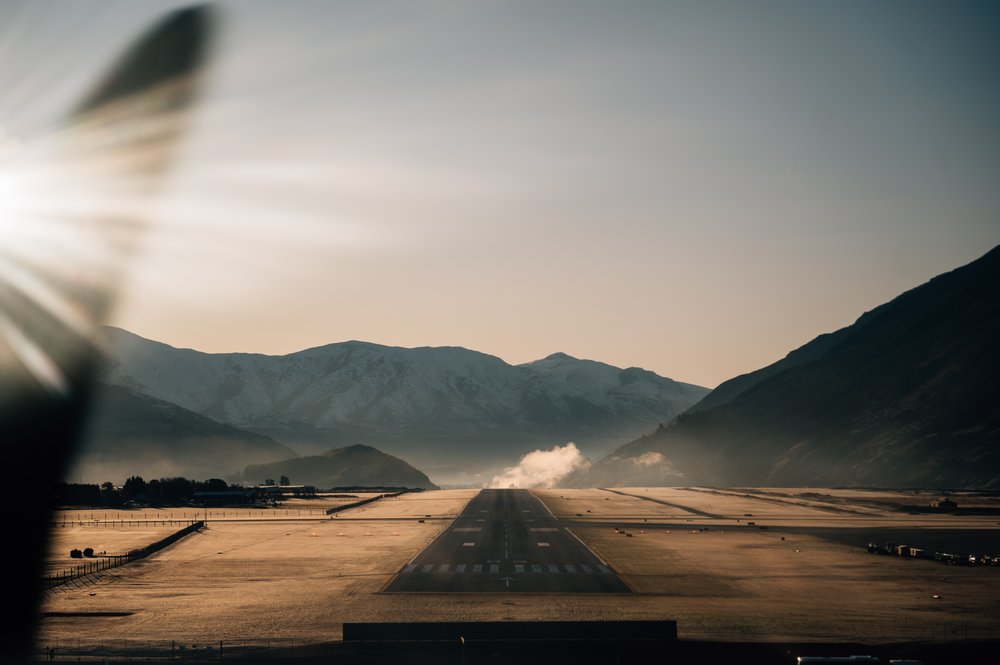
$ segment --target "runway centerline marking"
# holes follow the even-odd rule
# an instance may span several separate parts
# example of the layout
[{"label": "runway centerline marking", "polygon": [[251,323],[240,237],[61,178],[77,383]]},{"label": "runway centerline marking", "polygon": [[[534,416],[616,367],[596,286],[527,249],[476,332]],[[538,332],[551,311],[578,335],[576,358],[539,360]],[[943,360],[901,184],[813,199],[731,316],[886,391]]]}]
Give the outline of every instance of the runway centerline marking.
[{"label": "runway centerline marking", "polygon": [[383,592],[468,593],[630,593],[628,586],[565,525],[571,524],[553,516],[541,500],[527,490],[483,490],[469,501],[464,510],[443,531],[388,582]]}]

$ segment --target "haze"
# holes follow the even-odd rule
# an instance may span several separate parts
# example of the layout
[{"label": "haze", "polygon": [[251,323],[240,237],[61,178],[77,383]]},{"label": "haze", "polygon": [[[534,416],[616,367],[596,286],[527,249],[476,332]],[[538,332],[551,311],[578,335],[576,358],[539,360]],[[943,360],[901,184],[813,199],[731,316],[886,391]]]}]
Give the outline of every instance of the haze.
[{"label": "haze", "polygon": [[[282,353],[349,338],[402,346],[459,345],[521,363],[558,351],[624,366],[639,366],[705,387],[766,364],[816,335],[850,323],[862,312],[945,270],[969,262],[1000,241],[1000,129],[1000,48],[996,6],[989,3],[862,2],[654,3],[272,3],[222,3],[222,41],[182,154],[153,210],[143,253],[133,265],[113,324],[167,343],[204,350]],[[174,3],[6,3],[0,9],[0,154],[46,134],[125,45]]]}]

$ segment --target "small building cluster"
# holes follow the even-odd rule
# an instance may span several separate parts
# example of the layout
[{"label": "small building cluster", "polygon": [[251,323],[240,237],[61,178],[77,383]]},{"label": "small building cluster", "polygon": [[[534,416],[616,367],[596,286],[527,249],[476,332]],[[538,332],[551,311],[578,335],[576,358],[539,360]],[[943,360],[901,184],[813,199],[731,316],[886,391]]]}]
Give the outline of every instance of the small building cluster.
[{"label": "small building cluster", "polygon": [[314,497],[317,490],[315,486],[309,485],[271,484],[269,485],[256,485],[250,488],[262,495],[282,499],[292,497]]},{"label": "small building cluster", "polygon": [[235,506],[258,506],[267,504],[266,498],[252,489],[235,488],[220,491],[201,491],[193,493],[190,505],[210,507]]},{"label": "small building cluster", "polygon": [[192,505],[211,507],[236,506],[256,506],[263,507],[276,505],[285,499],[293,497],[315,497],[316,487],[309,485],[257,485],[249,488],[231,487],[227,490],[213,491],[203,491],[195,492],[190,500]]},{"label": "small building cluster", "polygon": [[941,498],[930,503],[930,507],[940,511],[955,511],[958,507],[957,503],[947,497],[941,497]]},{"label": "small building cluster", "polygon": [[868,542],[867,551],[874,554],[895,556],[901,558],[912,558],[932,560],[952,565],[987,566],[1000,566],[1000,555],[976,554],[959,554],[927,550],[908,545],[889,542],[884,543]]}]

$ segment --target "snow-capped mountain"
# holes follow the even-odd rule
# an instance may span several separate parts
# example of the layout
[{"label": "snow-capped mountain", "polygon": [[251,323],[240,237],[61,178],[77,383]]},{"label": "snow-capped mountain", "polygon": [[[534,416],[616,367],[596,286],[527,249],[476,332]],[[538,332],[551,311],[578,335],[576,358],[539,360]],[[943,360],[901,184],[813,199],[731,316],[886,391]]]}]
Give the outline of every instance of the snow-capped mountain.
[{"label": "snow-capped mountain", "polygon": [[305,453],[349,443],[374,443],[393,453],[403,453],[430,472],[446,458],[451,465],[474,459],[511,462],[540,443],[575,441],[584,449],[596,450],[627,441],[689,408],[708,392],[705,388],[675,381],[638,368],[622,369],[561,354],[515,367],[496,357],[458,347],[397,348],[355,341],[327,345],[281,356],[239,353],[211,354],[168,346],[116,328],[106,328],[109,355],[100,379],[173,403],[229,425],[265,433]]}]

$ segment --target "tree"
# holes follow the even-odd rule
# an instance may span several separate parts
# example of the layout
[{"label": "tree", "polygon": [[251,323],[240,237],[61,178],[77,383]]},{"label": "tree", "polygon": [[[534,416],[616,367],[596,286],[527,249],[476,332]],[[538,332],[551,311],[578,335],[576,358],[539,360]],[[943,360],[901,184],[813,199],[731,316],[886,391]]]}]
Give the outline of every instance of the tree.
[{"label": "tree", "polygon": [[271,486],[276,484],[273,478],[268,478],[264,480],[263,485],[267,486]]},{"label": "tree", "polygon": [[59,505],[71,505],[75,506],[86,505],[92,506],[99,505],[101,501],[100,489],[97,485],[89,484],[80,484],[60,483],[55,490],[55,503]]},{"label": "tree", "polygon": [[127,500],[133,500],[140,495],[146,492],[146,483],[142,477],[138,476],[132,476],[126,480],[122,488],[122,495]]},{"label": "tree", "polygon": [[229,489],[228,485],[223,479],[213,478],[208,480],[204,482],[205,491],[225,491]]},{"label": "tree", "polygon": [[111,481],[106,481],[100,485],[100,498],[102,503],[106,505],[117,505],[121,503],[121,496],[119,492]]},{"label": "tree", "polygon": [[288,476],[283,475],[281,476],[280,477],[279,484],[283,486],[287,486],[291,484]]},{"label": "tree", "polygon": [[164,501],[175,503],[190,499],[195,490],[195,485],[192,481],[182,477],[176,477],[172,478],[160,478],[160,490]]}]

